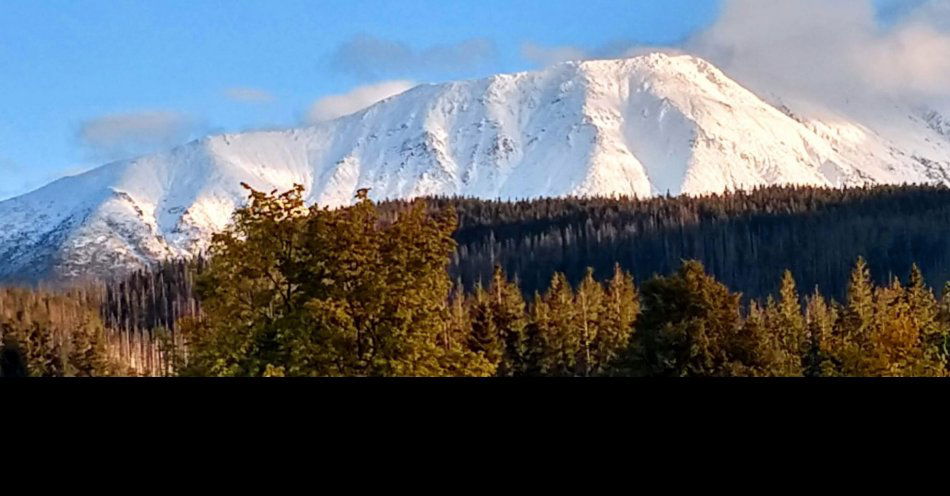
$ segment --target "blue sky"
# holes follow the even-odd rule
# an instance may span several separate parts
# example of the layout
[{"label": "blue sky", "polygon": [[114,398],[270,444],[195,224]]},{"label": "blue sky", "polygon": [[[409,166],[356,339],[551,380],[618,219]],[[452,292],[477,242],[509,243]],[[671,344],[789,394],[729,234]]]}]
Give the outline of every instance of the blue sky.
[{"label": "blue sky", "polygon": [[[205,133],[301,125],[314,102],[328,95],[343,93],[364,85],[394,80],[437,81],[534,68],[565,54],[613,55],[637,45],[675,45],[716,22],[722,6],[718,0],[245,0],[5,0],[0,3],[0,199],[31,190],[55,178],[119,158],[174,144]],[[905,14],[918,0],[878,0],[877,7],[891,19]]]}]

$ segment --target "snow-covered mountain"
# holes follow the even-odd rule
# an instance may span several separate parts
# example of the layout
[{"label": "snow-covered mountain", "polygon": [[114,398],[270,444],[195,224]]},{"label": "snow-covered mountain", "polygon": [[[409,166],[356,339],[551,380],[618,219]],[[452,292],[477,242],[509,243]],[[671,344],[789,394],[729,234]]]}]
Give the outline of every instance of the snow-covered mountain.
[{"label": "snow-covered mountain", "polygon": [[155,155],[109,164],[81,175],[65,178],[18,198],[0,202],[0,279],[76,278],[91,275],[111,275],[165,257],[192,255],[206,247],[211,233],[223,227],[246,196],[241,181],[261,190],[288,189],[295,183],[306,185],[309,201],[333,207],[350,203],[357,188],[369,187],[375,199],[429,195],[459,195],[506,199],[569,195],[616,195],[695,194],[775,184],[854,185],[866,183],[950,182],[950,120],[935,111],[894,102],[842,102],[824,107],[771,95],[761,99],[705,61],[694,57],[653,54],[629,59],[562,63],[542,71],[500,75],[486,79],[419,86],[351,115],[302,129],[211,136]]}]

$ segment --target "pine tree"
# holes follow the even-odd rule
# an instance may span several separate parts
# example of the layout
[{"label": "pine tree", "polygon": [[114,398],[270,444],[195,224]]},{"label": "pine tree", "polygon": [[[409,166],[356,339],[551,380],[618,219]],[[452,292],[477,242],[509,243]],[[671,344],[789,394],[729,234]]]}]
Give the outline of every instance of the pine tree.
[{"label": "pine tree", "polygon": [[802,358],[806,351],[807,341],[805,322],[795,281],[790,271],[785,270],[781,283],[779,297],[777,301],[770,299],[766,312],[767,327],[774,337],[777,354],[777,358],[775,374],[782,376],[801,376],[803,372]]},{"label": "pine tree", "polygon": [[723,375],[734,376],[783,376],[780,351],[776,344],[775,333],[769,329],[766,313],[756,302],[752,300],[746,317],[742,323],[740,330],[728,345],[734,352],[734,357],[724,365]]},{"label": "pine tree", "polygon": [[950,281],[945,283],[938,306],[937,320],[943,338],[936,344],[940,355],[943,359],[945,368],[950,372]]},{"label": "pine tree", "polygon": [[598,359],[598,345],[602,338],[601,331],[602,320],[604,319],[604,304],[605,296],[603,288],[594,278],[592,269],[588,269],[585,277],[577,288],[574,299],[575,306],[577,310],[577,330],[579,343],[578,355],[575,361],[577,368],[574,374],[585,377],[589,377],[601,371],[603,366]]},{"label": "pine tree", "polygon": [[491,301],[494,308],[493,314],[504,348],[503,358],[499,367],[498,374],[504,376],[520,375],[524,372],[526,347],[525,329],[527,322],[525,304],[520,288],[508,280],[502,268],[498,265],[495,270],[489,290],[491,294]]},{"label": "pine tree", "polygon": [[501,267],[496,266],[488,289],[477,287],[471,304],[472,321],[471,346],[476,352],[484,354],[487,360],[496,365],[497,375],[504,376],[522,375],[525,371],[527,347],[525,329],[527,322],[524,299],[519,288],[507,279]]},{"label": "pine tree", "polygon": [[940,306],[931,288],[927,286],[922,273],[917,264],[913,264],[905,292],[905,297],[913,323],[919,334],[921,361],[922,367],[928,371],[930,375],[940,375],[944,373],[946,358],[946,353],[944,346],[950,336],[950,326],[943,324],[940,318]]},{"label": "pine tree", "polygon": [[834,310],[816,288],[815,292],[808,300],[806,311],[806,316],[808,336],[808,343],[805,357],[803,361],[804,375],[808,377],[816,377],[833,376],[838,374],[838,370],[832,354],[832,338],[837,317]]},{"label": "pine tree", "polygon": [[632,276],[621,269],[620,265],[615,265],[613,277],[608,281],[605,295],[600,328],[596,344],[595,361],[597,365],[594,371],[594,375],[603,375],[619,373],[623,372],[622,363],[630,357],[630,347],[636,321],[640,311],[639,296]]},{"label": "pine tree", "polygon": [[68,355],[67,359],[72,376],[89,377],[116,375],[119,371],[117,365],[109,359],[105,336],[105,330],[91,323],[86,323],[70,335]]},{"label": "pine tree", "polygon": [[874,318],[874,288],[871,280],[870,271],[864,259],[859,256],[849,280],[846,303],[841,313],[836,329],[835,356],[841,364],[841,373],[852,376],[866,375],[877,367],[873,364],[879,359],[874,354],[872,338]]},{"label": "pine tree", "polygon": [[528,322],[525,329],[526,347],[525,352],[524,371],[525,375],[534,377],[551,375],[549,355],[552,348],[550,340],[553,335],[550,309],[547,303],[540,294],[535,293],[528,315]]},{"label": "pine tree", "polygon": [[641,293],[641,303],[644,309],[638,322],[637,345],[642,351],[639,366],[643,372],[649,375],[676,376],[711,376],[730,375],[736,368],[733,362],[740,359],[741,351],[732,346],[741,330],[740,308],[740,296],[732,293],[723,285],[707,274],[701,263],[687,260],[675,275],[668,277],[657,277],[644,284]]},{"label": "pine tree", "polygon": [[543,298],[545,307],[547,311],[547,325],[540,329],[544,332],[543,340],[546,345],[541,358],[541,367],[546,375],[559,376],[574,376],[579,369],[578,359],[582,352],[581,337],[578,324],[579,319],[573,291],[565,275],[557,272]]},{"label": "pine tree", "polygon": [[875,289],[875,309],[869,345],[865,348],[864,367],[858,375],[878,377],[883,376],[902,376],[915,367],[920,359],[920,335],[916,326],[905,297],[905,289],[895,276],[890,285]]},{"label": "pine tree", "polygon": [[474,352],[483,356],[496,370],[502,367],[505,355],[505,345],[500,331],[497,326],[498,320],[495,315],[495,307],[490,291],[478,284],[470,301],[471,329],[468,339],[468,347]]}]

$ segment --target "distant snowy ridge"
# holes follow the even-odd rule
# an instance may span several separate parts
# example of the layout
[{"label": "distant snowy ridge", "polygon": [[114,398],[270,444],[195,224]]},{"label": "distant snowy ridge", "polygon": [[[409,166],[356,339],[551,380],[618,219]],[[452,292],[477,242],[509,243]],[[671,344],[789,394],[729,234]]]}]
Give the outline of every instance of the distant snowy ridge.
[{"label": "distant snowy ridge", "polygon": [[542,71],[500,75],[485,79],[419,86],[354,114],[301,129],[211,136],[162,153],[107,165],[78,176],[61,179],[41,189],[0,203],[0,280],[70,279],[117,274],[166,257],[189,256],[205,248],[212,233],[224,227],[246,197],[241,181],[261,190],[288,189],[296,182],[307,187],[308,201],[333,207],[350,203],[357,188],[370,187],[373,199],[445,195],[516,199],[556,196],[698,194],[777,184],[841,185],[950,182],[950,122],[941,114],[896,102],[826,107],[774,98],[769,103],[742,87],[709,63],[696,57],[653,54],[629,59],[563,63]]}]

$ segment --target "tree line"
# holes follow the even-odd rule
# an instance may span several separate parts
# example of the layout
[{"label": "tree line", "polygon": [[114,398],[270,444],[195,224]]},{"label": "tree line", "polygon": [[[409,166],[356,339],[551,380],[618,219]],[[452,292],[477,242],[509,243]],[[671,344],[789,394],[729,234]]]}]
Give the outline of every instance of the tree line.
[{"label": "tree line", "polygon": [[[487,281],[497,264],[518,281],[527,296],[545,289],[555,272],[564,273],[572,284],[580,281],[591,266],[597,274],[610,274],[616,263],[640,280],[676,271],[682,260],[698,260],[721,281],[742,292],[746,298],[764,298],[778,290],[777,274],[789,269],[803,288],[819,287],[826,294],[840,300],[845,296],[849,274],[856,259],[863,256],[875,270],[876,282],[885,284],[894,276],[905,276],[916,262],[934,286],[950,279],[950,239],[945,232],[950,223],[950,190],[944,186],[882,186],[838,189],[806,186],[775,186],[720,194],[648,198],[554,198],[525,201],[491,201],[457,198],[432,198],[427,201],[433,211],[451,207],[457,212],[460,224],[454,236],[459,246],[449,270],[470,289],[479,281]],[[386,216],[401,209],[405,202],[389,202],[379,206]]]},{"label": "tree line", "polygon": [[[827,296],[816,288],[801,295],[793,271],[775,270],[757,277],[775,292],[749,296],[734,291],[700,261],[689,260],[662,274],[641,278],[618,261],[588,265],[579,276],[550,267],[535,270],[550,274],[543,286],[524,282],[526,263],[509,272],[498,254],[487,276],[475,270],[468,283],[460,270],[465,236],[503,237],[510,227],[524,224],[524,240],[568,218],[566,226],[590,216],[677,225],[698,211],[697,226],[713,211],[725,219],[789,214],[822,217],[824,210],[870,212],[920,208],[905,203],[907,196],[932,202],[931,211],[942,212],[940,188],[893,188],[832,191],[790,188],[694,199],[620,200],[545,200],[523,205],[448,199],[377,204],[363,197],[351,207],[333,210],[305,206],[301,187],[283,193],[250,191],[250,202],[236,213],[230,227],[213,237],[208,260],[170,263],[84,296],[6,290],[0,309],[5,375],[109,375],[129,371],[102,337],[102,329],[152,333],[163,374],[255,376],[801,376],[947,376],[950,333],[950,287],[937,296],[916,264],[909,267],[907,276],[874,280],[865,258],[852,259],[840,285],[843,294]],[[71,318],[53,321],[59,304]],[[44,335],[57,336],[57,346],[44,344]],[[624,202],[640,205],[626,212]],[[561,240],[564,256],[572,249]],[[522,253],[529,259],[539,251]]]},{"label": "tree line", "polygon": [[[823,293],[840,301],[845,296],[848,278],[855,260],[861,256],[875,269],[876,283],[887,284],[892,277],[906,275],[915,262],[935,287],[950,279],[950,238],[944,234],[950,223],[950,190],[942,186],[885,186],[839,189],[803,186],[779,186],[695,197],[619,198],[561,198],[511,202],[460,198],[425,198],[426,210],[431,214],[451,208],[457,214],[456,248],[448,269],[454,283],[459,280],[468,292],[490,280],[497,265],[517,281],[526,298],[546,289],[555,273],[562,273],[572,285],[580,282],[591,267],[601,279],[610,275],[616,264],[639,280],[676,271],[683,260],[699,260],[718,280],[743,293],[745,300],[763,299],[779,290],[779,274],[789,269],[802,288],[820,288]],[[208,262],[202,256],[190,261],[168,261],[107,282],[102,314],[107,326],[145,334],[156,328],[174,329],[180,317],[200,313],[200,302],[195,291],[195,280]],[[389,201],[376,205],[380,220],[389,222],[411,207],[413,202]]]},{"label": "tree line", "polygon": [[92,376],[122,374],[121,365],[111,356],[106,330],[97,312],[98,296],[88,291],[78,290],[62,292],[15,288],[0,288],[0,376]]}]

